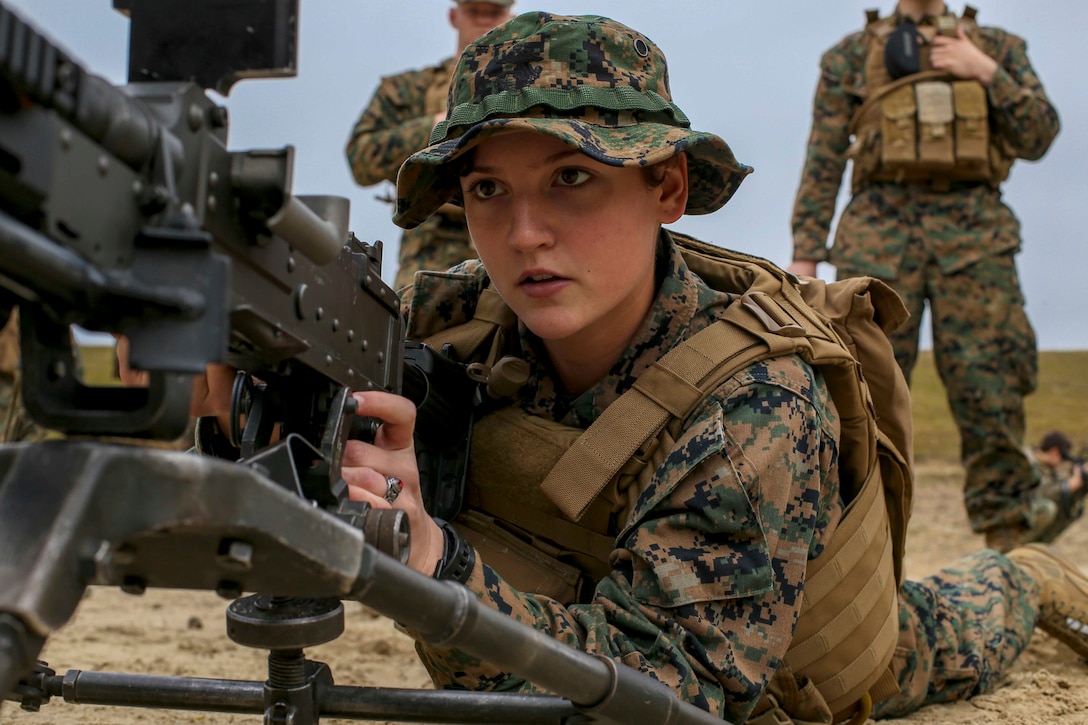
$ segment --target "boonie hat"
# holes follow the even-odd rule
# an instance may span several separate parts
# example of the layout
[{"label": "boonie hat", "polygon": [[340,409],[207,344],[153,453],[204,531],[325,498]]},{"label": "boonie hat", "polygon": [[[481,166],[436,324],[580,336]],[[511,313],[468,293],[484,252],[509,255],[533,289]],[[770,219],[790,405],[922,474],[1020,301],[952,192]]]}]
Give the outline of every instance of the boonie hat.
[{"label": "boonie hat", "polygon": [[649,166],[685,151],[689,157],[689,196],[685,213],[706,214],[723,207],[752,168],[737,162],[729,146],[715,134],[693,131],[685,114],[672,102],[665,58],[657,46],[642,34],[609,18],[598,16],[564,16],[532,11],[515,17],[472,42],[461,55],[450,91],[447,118],[434,128],[427,148],[408,157],[398,173],[395,223],[407,229],[419,225],[445,202],[460,199],[458,159],[488,137],[501,131],[527,130],[554,136],[604,165],[633,167]]}]

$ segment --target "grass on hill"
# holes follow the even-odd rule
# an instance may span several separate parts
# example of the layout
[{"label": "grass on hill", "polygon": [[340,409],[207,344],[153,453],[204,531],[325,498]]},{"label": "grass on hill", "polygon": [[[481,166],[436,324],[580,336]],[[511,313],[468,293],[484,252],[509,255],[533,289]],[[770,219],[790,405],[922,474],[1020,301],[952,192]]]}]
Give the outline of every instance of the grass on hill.
[{"label": "grass on hill", "polygon": [[[1074,441],[1074,450],[1088,449],[1088,351],[1046,351],[1039,355],[1039,388],[1027,401],[1027,442],[1036,443],[1047,431],[1062,429]],[[959,462],[959,437],[948,407],[943,387],[937,375],[931,351],[922,351],[914,373],[912,389],[916,458],[920,461],[936,461]],[[81,351],[86,381],[96,384],[108,384],[116,381],[113,349],[108,347],[86,347]]]}]

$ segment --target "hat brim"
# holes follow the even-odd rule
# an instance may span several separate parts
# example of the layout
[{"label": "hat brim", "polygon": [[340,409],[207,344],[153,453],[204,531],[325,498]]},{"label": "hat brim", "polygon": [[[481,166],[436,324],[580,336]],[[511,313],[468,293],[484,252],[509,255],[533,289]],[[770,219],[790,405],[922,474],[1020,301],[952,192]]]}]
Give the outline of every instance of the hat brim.
[{"label": "hat brim", "polygon": [[689,158],[689,195],[685,213],[694,215],[712,213],[727,203],[752,168],[738,162],[727,144],[716,135],[667,124],[645,122],[613,127],[587,123],[573,119],[517,117],[490,119],[477,124],[458,137],[432,145],[410,156],[400,169],[397,179],[397,207],[392,221],[403,228],[412,228],[422,223],[443,204],[460,194],[459,164],[453,163],[483,141],[499,132],[526,130],[551,136],[577,149],[598,162],[617,167],[647,167],[686,151]]}]

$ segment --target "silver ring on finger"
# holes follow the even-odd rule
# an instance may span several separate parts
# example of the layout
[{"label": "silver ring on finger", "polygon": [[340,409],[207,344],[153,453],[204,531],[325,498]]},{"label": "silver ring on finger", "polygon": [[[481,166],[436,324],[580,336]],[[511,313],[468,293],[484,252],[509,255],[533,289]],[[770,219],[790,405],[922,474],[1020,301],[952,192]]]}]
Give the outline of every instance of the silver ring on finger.
[{"label": "silver ring on finger", "polygon": [[384,495],[384,499],[391,504],[395,501],[400,494],[403,488],[403,484],[400,479],[394,476],[386,476],[387,489]]}]

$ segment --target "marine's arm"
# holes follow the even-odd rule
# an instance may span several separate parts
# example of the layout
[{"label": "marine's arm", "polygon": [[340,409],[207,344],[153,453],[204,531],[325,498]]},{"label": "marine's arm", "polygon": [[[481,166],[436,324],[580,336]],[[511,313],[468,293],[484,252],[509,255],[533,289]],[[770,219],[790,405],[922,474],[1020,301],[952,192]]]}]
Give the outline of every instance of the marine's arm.
[{"label": "marine's arm", "polygon": [[[727,383],[694,419],[656,473],[613,554],[613,573],[599,583],[591,603],[564,607],[550,599],[517,591],[484,562],[478,561],[467,585],[483,602],[575,648],[615,659],[669,684],[682,698],[736,722],[743,722],[770,681],[790,641],[801,604],[806,562],[832,531],[839,515],[837,482],[835,421],[822,382],[816,382],[810,369],[791,357],[754,367]],[[532,691],[531,685],[474,658],[420,644],[420,653],[439,686],[511,691]]]},{"label": "marine's arm", "polygon": [[356,122],[346,147],[346,154],[354,178],[361,185],[366,186],[376,184],[386,180],[395,182],[397,171],[410,154],[427,146],[434,123],[434,116],[425,112],[425,97],[432,68],[420,71],[410,71],[382,79],[369,104]]},{"label": "marine's arm", "polygon": [[994,78],[987,88],[994,128],[1007,143],[1017,157],[1036,161],[1045,154],[1057,135],[1060,127],[1059,118],[1029,60],[1026,42],[1017,36],[1002,33],[1003,37],[997,55],[998,66]]},{"label": "marine's arm", "polygon": [[851,73],[851,55],[845,41],[839,45],[828,51],[821,59],[820,76],[814,96],[812,123],[801,180],[794,202],[791,224],[793,236],[793,260],[826,261],[828,257],[828,235],[843,174],[847,163],[846,152],[850,142],[848,130],[850,121],[859,100],[850,94],[843,80]]}]

